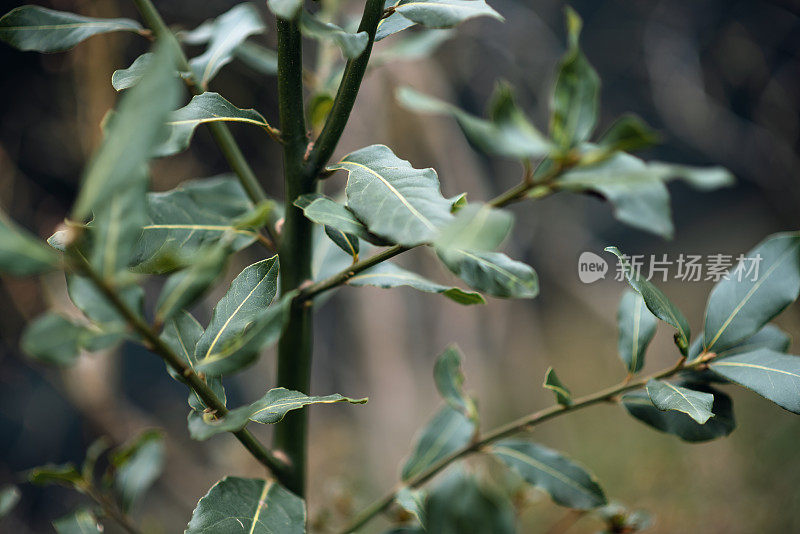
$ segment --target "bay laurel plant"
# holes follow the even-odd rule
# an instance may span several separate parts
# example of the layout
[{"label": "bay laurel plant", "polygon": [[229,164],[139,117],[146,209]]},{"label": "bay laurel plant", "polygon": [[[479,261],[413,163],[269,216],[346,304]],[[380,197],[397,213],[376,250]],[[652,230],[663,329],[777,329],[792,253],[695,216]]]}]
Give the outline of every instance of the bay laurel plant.
[{"label": "bay laurel plant", "polygon": [[[67,50],[96,35],[121,31],[152,42],[151,50],[109,77],[119,101],[103,122],[104,140],[85,166],[80,189],[68,219],[45,243],[2,216],[0,270],[16,277],[63,270],[70,300],[84,314],[79,319],[48,311],[29,324],[22,337],[22,350],[45,365],[70,366],[82,352],[106,350],[122,343],[139,343],[166,363],[166,372],[188,388],[188,434],[199,441],[230,432],[266,470],[257,478],[225,477],[211,487],[187,520],[186,533],[306,533],[306,486],[320,482],[306,471],[307,411],[314,404],[367,402],[332,392],[310,392],[314,311],[331,291],[344,286],[408,287],[467,306],[484,304],[486,298],[529,299],[538,295],[535,269],[497,250],[512,230],[512,215],[503,208],[516,202],[530,204],[555,193],[599,195],[619,222],[666,237],[673,234],[667,183],[678,178],[703,191],[729,185],[733,178],[722,168],[697,168],[643,160],[631,154],[656,142],[657,136],[639,117],[623,115],[604,132],[596,132],[601,80],[580,48],[581,18],[566,8],[566,51],[556,67],[548,125],[536,125],[516,103],[512,87],[499,82],[482,118],[408,87],[398,87],[395,96],[410,113],[442,115],[456,121],[473,147],[489,156],[519,161],[524,172],[518,185],[487,201],[442,195],[436,170],[416,167],[386,146],[343,147],[349,154],[332,160],[370,63],[425,54],[450,34],[441,31],[476,17],[504,18],[483,0],[366,0],[358,27],[351,30],[333,7],[294,0],[267,0],[276,23],[277,51],[247,39],[266,30],[263,6],[242,2],[191,31],[172,32],[150,0],[132,0],[142,20],[93,18],[26,4],[0,18],[0,39],[17,49],[47,53]],[[481,430],[476,402],[464,389],[460,350],[453,344],[437,357],[432,376],[443,400],[442,408],[420,430],[395,488],[341,525],[325,525],[325,531],[356,532],[383,513],[397,521],[392,533],[512,533],[518,526],[509,497],[458,464],[470,455],[486,455],[518,481],[549,494],[554,504],[599,517],[609,532],[633,532],[647,527],[647,517],[610,502],[599,482],[580,462],[525,438],[525,431],[548,420],[603,402],[614,402],[640,422],[691,443],[726,437],[735,427],[728,387],[742,386],[794,413],[800,413],[800,357],[788,354],[789,337],[769,322],[796,299],[800,290],[800,231],[769,235],[746,254],[761,260],[755,276],[733,276],[745,267],[743,262],[711,290],[703,323],[693,337],[688,320],[663,292],[638,274],[618,248],[606,249],[618,257],[631,288],[621,299],[618,315],[619,353],[627,372],[620,383],[575,397],[551,367],[543,383],[554,394],[554,404],[495,429]],[[103,439],[90,446],[83,464],[44,465],[28,472],[31,483],[68,485],[87,496],[86,506],[52,523],[59,532],[100,532],[106,523],[133,533],[142,531],[129,511],[160,473],[164,446],[161,432],[149,431],[112,450]],[[232,172],[222,177],[188,180],[170,192],[148,192],[148,162],[187,150],[198,127],[208,128]],[[234,60],[264,75],[277,75],[279,125],[271,125],[257,110],[240,108],[213,90],[215,75]],[[283,148],[283,201],[268,196],[227,126],[228,122],[247,123]],[[247,368],[272,345],[278,346],[276,384],[248,405],[229,406],[223,380]],[[203,325],[189,312],[220,279],[232,255],[255,246],[264,257],[238,273]],[[460,288],[430,280],[389,260],[419,246],[427,249],[464,284]],[[311,83],[301,54],[305,38],[341,49],[341,61],[326,79]],[[647,348],[659,324],[674,331],[675,364],[642,377]],[[164,280],[154,306],[145,307],[143,283],[155,276]],[[260,442],[251,432],[252,425],[274,425],[273,443]],[[322,180],[343,186],[342,196],[322,195]],[[1,494],[5,512],[18,495],[12,487]],[[183,45],[205,46],[204,53],[188,59]],[[395,43],[372,56],[373,44],[384,38]]]}]

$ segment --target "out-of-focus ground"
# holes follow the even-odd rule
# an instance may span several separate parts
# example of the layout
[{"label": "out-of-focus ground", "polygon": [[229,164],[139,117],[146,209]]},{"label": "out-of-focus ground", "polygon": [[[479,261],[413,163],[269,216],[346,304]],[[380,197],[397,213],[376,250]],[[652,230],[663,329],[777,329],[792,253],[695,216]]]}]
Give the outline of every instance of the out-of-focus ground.
[{"label": "out-of-focus ground", "polygon": [[[624,285],[611,277],[588,286],[577,278],[577,255],[615,244],[630,254],[742,254],[769,233],[800,227],[800,111],[800,4],[795,0],[750,1],[742,0],[576,0],[573,4],[585,19],[584,49],[603,80],[601,130],[623,111],[635,111],[663,133],[664,143],[646,156],[691,164],[725,164],[739,177],[736,187],[708,194],[671,184],[677,238],[668,241],[621,226],[597,199],[560,196],[512,207],[518,217],[508,253],[533,265],[540,275],[541,295],[533,301],[491,300],[486,306],[465,308],[435,296],[404,290],[344,288],[318,312],[313,391],[371,397],[365,406],[325,406],[311,409],[311,517],[329,516],[335,521],[392,487],[415,432],[439,406],[430,371],[436,354],[454,340],[464,350],[468,389],[478,398],[484,429],[550,404],[551,396],[539,386],[550,365],[577,395],[618,382],[625,374],[616,354],[615,313]],[[62,277],[49,275],[41,286],[36,279],[2,279],[0,374],[0,481],[14,481],[24,469],[47,462],[80,461],[87,444],[102,433],[122,442],[146,425],[166,428],[170,440],[167,470],[135,515],[150,532],[181,532],[196,502],[222,473],[255,476],[261,471],[229,435],[198,444],[188,439],[184,388],[170,379],[158,359],[133,345],[114,353],[82,357],[77,368],[62,372],[30,363],[16,348],[22,325],[50,303],[66,307]],[[645,427],[614,405],[599,406],[539,426],[531,437],[570,454],[595,471],[610,497],[655,514],[655,533],[693,532],[739,534],[800,531],[800,419],[743,390],[730,387],[739,427],[729,438],[695,446]],[[485,199],[516,183],[522,170],[516,164],[475,154],[451,119],[412,116],[393,101],[393,87],[406,83],[480,113],[496,80],[503,78],[515,85],[522,104],[544,130],[553,68],[563,49],[562,2],[547,0],[494,0],[491,4],[506,17],[505,25],[488,19],[467,23],[428,60],[387,64],[369,73],[338,154],[374,143],[385,143],[417,167],[432,166],[439,172],[445,197],[469,190],[470,199]],[[127,66],[148,44],[129,35],[96,36],[70,53],[43,56],[0,47],[0,200],[12,217],[42,237],[48,236],[70,208],[87,155],[98,142],[100,119],[116,99],[109,73]],[[81,499],[64,489],[22,486],[23,500],[0,530],[18,533],[50,531],[49,521],[69,511]],[[154,164],[153,189],[166,190],[182,181],[227,171],[207,131],[199,130],[190,152]],[[275,79],[253,75],[239,64],[230,64],[211,85],[239,107],[254,107],[276,123]],[[281,196],[279,149],[262,131],[232,127],[269,194]],[[268,352],[256,366],[227,381],[231,406],[251,401],[274,385],[274,354]],[[230,8],[231,1],[164,0],[157,3],[169,22],[191,27]],[[710,281],[662,284],[699,332]],[[538,493],[522,517],[522,532],[544,532],[565,514]],[[104,16],[136,16],[127,1],[56,0],[50,7]],[[668,329],[661,327],[649,354],[646,371],[665,367],[676,359]],[[401,263],[439,280],[454,280],[423,250],[404,256]],[[796,336],[800,333],[800,307],[793,305],[777,322]],[[584,517],[569,532],[593,533],[601,524]],[[257,248],[239,255],[230,277],[260,254]],[[344,185],[343,175],[330,178],[329,192]],[[208,298],[208,305],[222,294],[223,286]],[[275,44],[274,30],[262,42]]]}]

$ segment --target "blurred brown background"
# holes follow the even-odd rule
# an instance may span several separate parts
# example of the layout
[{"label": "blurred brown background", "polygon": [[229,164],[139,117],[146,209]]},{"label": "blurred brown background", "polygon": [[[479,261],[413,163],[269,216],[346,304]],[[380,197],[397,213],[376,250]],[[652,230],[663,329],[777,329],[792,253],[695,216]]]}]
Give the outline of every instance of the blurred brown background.
[{"label": "blurred brown background", "polygon": [[[540,384],[548,365],[579,395],[621,380],[625,373],[616,353],[615,309],[624,286],[611,278],[586,286],[577,279],[577,255],[615,244],[630,254],[743,254],[770,232],[800,228],[800,56],[800,4],[795,0],[575,0],[572,4],[586,20],[582,46],[603,80],[601,130],[623,111],[634,111],[663,133],[664,143],[645,156],[690,164],[724,164],[738,176],[736,187],[708,194],[671,184],[677,238],[670,242],[621,226],[597,199],[562,196],[513,206],[517,221],[507,252],[533,265],[540,275],[541,295],[533,301],[490,301],[487,306],[464,308],[442,298],[405,289],[392,290],[344,288],[318,312],[313,392],[371,397],[365,406],[325,406],[312,409],[310,516],[335,522],[392,486],[415,432],[439,406],[431,375],[433,359],[452,340],[464,350],[468,389],[479,399],[484,429],[552,403]],[[76,367],[64,372],[32,364],[16,349],[22,325],[50,304],[67,310],[62,276],[1,280],[0,370],[0,482],[15,481],[22,470],[47,462],[80,461],[89,442],[101,434],[121,443],[142,427],[155,426],[168,430],[169,456],[165,473],[135,514],[149,532],[181,532],[198,498],[223,474],[257,476],[260,470],[229,435],[198,444],[187,437],[185,389],[170,379],[157,358],[130,344],[114,354],[85,355]],[[655,514],[654,532],[750,533],[800,531],[800,419],[751,394],[731,387],[739,428],[727,439],[693,446],[645,427],[616,406],[598,406],[538,427],[531,437],[570,454],[595,471],[610,497]],[[490,3],[507,18],[505,25],[488,19],[466,23],[426,61],[391,63],[369,72],[338,153],[383,142],[416,166],[437,168],[445,197],[469,190],[470,200],[485,199],[516,183],[522,170],[516,163],[488,158],[473,152],[451,119],[412,116],[393,101],[393,88],[406,83],[480,114],[496,80],[504,78],[516,86],[520,102],[544,130],[554,65],[563,48],[562,2],[551,0],[494,0]],[[99,122],[117,97],[109,82],[112,70],[125,67],[148,47],[145,41],[129,35],[97,36],[67,54],[38,55],[0,46],[0,186],[2,209],[43,238],[50,234],[69,209],[88,155],[100,138]],[[81,498],[64,489],[22,486],[23,500],[0,530],[19,533],[52,531],[49,522],[72,509]],[[166,190],[184,180],[228,171],[208,132],[200,129],[189,152],[153,164],[153,189]],[[211,84],[238,107],[254,107],[276,123],[275,82],[233,62]],[[234,126],[233,131],[270,194],[281,196],[279,147],[258,130]],[[274,355],[268,352],[256,366],[226,381],[230,406],[251,402],[274,384]],[[232,7],[233,1],[162,0],[157,3],[167,21],[188,29]],[[710,282],[664,285],[699,332]],[[130,4],[122,0],[53,0],[42,5],[86,14],[137,17]],[[522,532],[544,532],[565,514],[538,493],[522,516]],[[651,349],[646,371],[666,367],[676,358],[668,330],[662,327]],[[424,250],[402,256],[401,263],[438,280],[453,280]],[[777,322],[795,335],[800,334],[800,307],[794,305]],[[228,276],[259,257],[256,247],[237,256]],[[595,532],[601,523],[585,517],[570,532]],[[202,321],[225,288],[221,286],[197,312]],[[344,186],[343,174],[329,180],[330,193]],[[308,41],[307,58],[312,66],[316,44]],[[359,7],[356,1],[345,10],[355,17]],[[273,45],[272,30],[258,39]]]}]

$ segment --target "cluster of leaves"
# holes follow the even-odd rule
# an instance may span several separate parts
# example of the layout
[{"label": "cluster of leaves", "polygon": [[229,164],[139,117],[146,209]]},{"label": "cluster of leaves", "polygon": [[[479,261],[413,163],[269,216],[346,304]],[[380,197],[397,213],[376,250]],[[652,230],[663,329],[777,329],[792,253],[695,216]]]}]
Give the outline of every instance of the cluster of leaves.
[{"label": "cluster of leaves", "polygon": [[[567,9],[568,48],[558,66],[548,135],[542,133],[516,104],[511,87],[499,84],[484,119],[406,87],[398,91],[398,100],[415,111],[453,116],[472,145],[489,154],[521,161],[526,171],[521,185],[489,202],[467,202],[465,194],[445,198],[434,169],[418,169],[379,143],[354,151],[327,167],[323,176],[348,173],[342,201],[316,193],[286,200],[288,209],[298,209],[317,226],[313,288],[278,295],[279,257],[272,256],[249,265],[235,277],[204,327],[189,311],[222,276],[232,255],[256,242],[269,243],[282,209],[273,202],[259,200],[233,175],[188,181],[168,192],[148,192],[148,160],[185,151],[200,124],[234,122],[254,125],[281,142],[281,134],[256,110],[239,108],[208,88],[219,70],[236,59],[262,74],[276,74],[276,53],[247,39],[266,30],[257,8],[246,2],[178,37],[184,44],[205,45],[204,53],[187,61],[171,41],[161,39],[152,50],[112,75],[112,86],[122,93],[117,108],[104,120],[105,139],[85,169],[83,183],[68,222],[45,244],[0,216],[0,270],[19,276],[64,269],[70,298],[82,315],[74,318],[48,312],[30,324],[22,338],[23,350],[44,363],[70,366],[83,351],[106,350],[124,341],[141,342],[165,359],[170,376],[190,386],[188,428],[193,439],[204,440],[223,432],[241,433],[249,423],[275,424],[291,411],[313,404],[367,401],[338,395],[313,396],[275,386],[250,404],[229,410],[222,378],[243,370],[279,339],[291,306],[342,284],[390,288],[406,286],[466,305],[484,303],[484,296],[533,299],[539,291],[534,268],[499,251],[510,232],[514,218],[501,208],[512,202],[563,192],[599,195],[610,203],[619,221],[669,238],[673,232],[666,181],[677,177],[706,190],[730,184],[731,176],[721,168],[699,169],[642,160],[627,152],[651,146],[657,136],[638,118],[624,115],[596,140],[600,79],[579,47],[581,18]],[[552,414],[564,413],[622,393],[621,403],[636,419],[688,441],[702,441],[729,434],[734,425],[730,398],[711,384],[737,382],[795,413],[800,412],[800,360],[788,354],[788,337],[769,322],[800,293],[800,233],[772,235],[749,254],[763,258],[756,279],[731,277],[717,284],[709,299],[703,335],[692,341],[687,319],[661,291],[629,269],[628,280],[634,291],[624,294],[619,311],[619,351],[631,379],[609,395],[575,399],[551,368],[543,383],[557,398]],[[477,404],[464,392],[459,353],[451,346],[436,362],[433,377],[446,404],[421,431],[401,473],[404,489],[391,497],[416,520],[404,532],[514,532],[515,520],[510,501],[470,474],[452,473],[429,492],[415,489],[458,458],[481,451],[510,469],[524,483],[548,493],[556,503],[578,510],[596,510],[612,531],[640,529],[646,521],[617,507],[608,508],[604,492],[589,471],[559,452],[525,440],[507,439],[509,432],[479,437]],[[218,482],[198,504],[186,532],[305,532],[304,501],[274,481],[229,477]],[[98,501],[104,511],[128,508],[157,474],[160,439],[149,433],[138,444],[112,455],[113,468],[99,489],[94,480],[95,449],[80,472],[74,465],[42,468],[33,473],[33,481],[67,483]],[[383,51],[383,61],[425,53],[449,35],[442,30],[477,16],[503,18],[482,0],[401,0],[387,3],[374,40],[379,40],[416,25],[428,28]],[[94,34],[116,31],[146,33],[137,22],[125,19],[96,19],[24,5],[0,19],[0,38],[19,49],[46,52],[66,50]],[[300,0],[268,0],[269,8],[281,19],[296,19],[304,36],[337,46],[349,60],[370,52],[370,33],[348,31],[303,9]],[[360,262],[365,250],[384,247],[393,254],[424,245],[471,290],[429,280],[388,261]],[[676,367],[635,382],[659,319],[673,326],[681,357]],[[332,89],[344,71],[339,64],[314,83],[309,108],[312,129],[318,130],[332,106]],[[148,275],[165,277],[154,309],[145,309],[141,281]],[[80,510],[70,519],[88,531],[98,531],[94,510]],[[196,93],[187,103],[181,92],[182,79]],[[13,492],[3,492],[3,503],[13,501]],[[68,533],[64,520],[58,520],[55,528]]]}]

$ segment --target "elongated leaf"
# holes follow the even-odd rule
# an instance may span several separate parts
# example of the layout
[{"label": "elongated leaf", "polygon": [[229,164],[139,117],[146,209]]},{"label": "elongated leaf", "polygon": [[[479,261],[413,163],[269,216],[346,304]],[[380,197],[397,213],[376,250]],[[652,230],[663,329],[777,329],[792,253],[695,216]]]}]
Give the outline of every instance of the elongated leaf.
[{"label": "elongated leaf", "polygon": [[10,485],[4,485],[0,490],[0,519],[8,515],[19,502],[21,495],[19,490],[16,486]]},{"label": "elongated leaf", "polygon": [[433,169],[414,169],[408,161],[400,159],[385,145],[372,145],[345,156],[340,162],[330,166],[331,170],[346,169],[349,174],[346,190],[348,206],[372,233],[400,244],[412,246],[427,242],[434,238],[441,225],[452,220],[449,203],[440,193],[438,177]]},{"label": "elongated leaf", "polygon": [[439,460],[449,455],[468,444],[474,435],[476,428],[474,421],[459,411],[454,409],[448,405],[442,408],[427,425],[423,428],[415,439],[416,443],[413,451],[401,470],[401,478],[405,481],[423,472]]},{"label": "elongated leaf", "polygon": [[0,39],[18,49],[42,52],[57,52],[71,48],[93,35],[118,31],[128,31],[139,32],[143,31],[141,25],[134,20],[123,18],[107,19],[87,17],[37,6],[27,5],[15,8],[0,19]]},{"label": "elongated leaf", "polygon": [[647,165],[652,171],[660,175],[664,181],[668,181],[672,179],[680,179],[696,189],[703,191],[710,191],[716,189],[733,185],[735,182],[735,178],[727,169],[718,166],[706,167],[696,167],[651,161]]},{"label": "elongated leaf", "polygon": [[560,380],[557,376],[553,368],[549,367],[546,372],[543,387],[552,390],[558,403],[565,406],[571,404],[571,394],[569,390]]},{"label": "elongated leaf", "polygon": [[565,12],[568,35],[568,50],[560,62],[552,100],[552,114],[550,132],[552,139],[563,148],[570,148],[588,139],[593,132],[597,121],[600,84],[599,77],[579,47],[579,38],[582,27],[582,20],[572,8],[566,7]]},{"label": "elongated leaf", "polygon": [[53,527],[58,534],[81,534],[102,533],[103,529],[94,513],[90,509],[83,508],[53,521]]},{"label": "elongated leaf", "polygon": [[226,294],[215,306],[210,323],[197,343],[195,351],[195,359],[199,361],[208,358],[217,347],[226,345],[232,338],[242,335],[245,329],[255,321],[263,310],[269,306],[276,294],[279,266],[277,255],[260,261],[245,268],[232,282]]},{"label": "elongated leaf", "polygon": [[47,312],[29,324],[22,335],[21,344],[22,350],[32,357],[44,363],[62,366],[68,366],[74,363],[85,340],[90,334],[89,330],[85,327],[77,324],[62,316],[52,312]]},{"label": "elongated leaf", "polygon": [[214,485],[199,502],[184,534],[229,534],[235,532],[241,532],[251,534],[305,534],[306,511],[303,500],[293,494],[272,480],[225,477]]},{"label": "elongated leaf", "polygon": [[488,119],[482,119],[469,114],[450,104],[415,91],[407,87],[400,88],[397,92],[397,98],[406,108],[423,113],[451,115],[455,119],[470,142],[486,153],[517,159],[539,158],[548,154],[552,148],[551,144],[532,124],[522,111],[517,107],[512,90],[508,85],[498,83],[491,100]]},{"label": "elongated leaf", "polygon": [[352,234],[348,234],[330,226],[325,226],[324,230],[327,236],[341,249],[352,257],[354,262],[358,260],[360,249],[360,243],[358,237]]},{"label": "elongated leaf", "polygon": [[442,254],[447,254],[448,249],[479,251],[490,251],[495,249],[505,240],[511,229],[513,222],[513,216],[509,212],[493,208],[486,204],[478,204],[472,203],[458,210],[453,221],[444,227],[433,243],[435,248]]},{"label": "elongated leaf", "polygon": [[165,448],[163,433],[158,430],[148,430],[143,432],[131,442],[117,449],[112,453],[111,461],[116,470],[114,479],[115,485],[120,494],[124,508],[129,510],[141,497],[160,475],[164,465]]},{"label": "elongated leaf", "polygon": [[538,293],[538,279],[534,270],[529,266],[521,262],[513,260],[503,253],[448,249],[445,254],[437,250],[439,257],[446,266],[472,288],[496,297],[505,298],[534,298]]},{"label": "elongated leaf", "polygon": [[[455,36],[455,30],[427,30],[404,34],[404,36],[374,50],[369,63],[372,68],[394,61],[412,61],[426,58],[433,54],[441,44]],[[382,24],[379,23],[378,32],[382,30]],[[388,19],[382,19],[382,23]],[[400,15],[396,16],[404,18]]]},{"label": "elongated leaf", "polygon": [[293,19],[299,12],[303,4],[302,0],[267,0],[267,4],[270,10],[278,17],[289,20]]},{"label": "elongated leaf", "polygon": [[289,411],[300,409],[312,404],[328,404],[342,402],[348,402],[354,404],[367,403],[367,398],[355,399],[336,394],[324,396],[309,396],[297,391],[288,390],[284,388],[275,388],[270,390],[260,399],[249,405],[232,410],[222,418],[216,418],[209,413],[190,412],[188,419],[189,430],[193,439],[200,440],[205,440],[219,433],[237,431],[241,429],[250,421],[265,424],[272,424],[280,422]]},{"label": "elongated leaf", "polygon": [[771,236],[750,251],[729,274],[728,279],[721,280],[711,292],[707,305],[704,335],[706,351],[720,352],[753,335],[797,298],[800,293],[800,233],[785,233]]},{"label": "elongated leaf", "polygon": [[477,478],[460,470],[446,476],[431,492],[426,502],[425,510],[426,522],[424,532],[440,534],[513,534],[517,532],[513,506],[509,500],[479,482]]},{"label": "elongated leaf", "polygon": [[[126,325],[125,320],[92,281],[87,278],[68,273],[66,277],[68,294],[73,304],[85,314],[91,321],[100,326]],[[142,288],[136,285],[128,285],[117,289],[117,294],[130,309],[143,317],[143,308],[144,294]]]},{"label": "elongated leaf", "polygon": [[658,320],[648,309],[641,295],[637,292],[628,290],[621,299],[617,316],[619,333],[618,340],[618,351],[621,359],[630,373],[638,373],[644,365],[644,357],[648,346],[655,334]]},{"label": "elongated leaf", "polygon": [[440,294],[460,304],[466,305],[485,304],[483,297],[478,293],[463,290],[459,288],[443,285],[429,280],[416,273],[406,270],[388,262],[384,262],[360,273],[350,279],[347,283],[354,286],[371,286],[385,288],[391,288],[405,286],[411,287],[420,291]]},{"label": "elongated leaf", "polygon": [[760,349],[753,352],[738,354],[710,364],[710,369],[725,378],[752,390],[762,396],[791,412],[800,414],[800,357],[781,353],[768,349]]},{"label": "elongated leaf", "polygon": [[16,275],[29,275],[44,272],[52,269],[57,265],[58,259],[57,254],[32,235],[20,228],[0,210],[0,272]]},{"label": "elongated leaf", "polygon": [[630,226],[668,238],[672,237],[674,230],[671,213],[669,193],[663,182],[663,173],[657,169],[650,168],[644,161],[626,154],[618,153],[606,160],[596,164],[577,168],[563,174],[555,183],[555,189],[573,192],[590,192],[600,195],[612,205],[615,218]]},{"label": "elongated leaf", "polygon": [[380,20],[377,29],[375,40],[377,42],[389,36],[414,26],[416,23],[406,18],[396,11],[390,15]]},{"label": "elongated leaf", "polygon": [[263,32],[265,28],[257,9],[252,3],[240,3],[216,19],[210,29],[210,42],[203,54],[190,60],[190,65],[196,81],[200,86],[205,88],[222,67],[232,60],[234,51],[238,45],[251,35]]},{"label": "elongated leaf", "polygon": [[674,385],[668,382],[650,379],[646,386],[647,392],[654,406],[662,411],[675,410],[685,413],[702,426],[710,418],[715,415],[712,411],[714,396],[708,393],[697,391],[684,387]]},{"label": "elongated leaf", "polygon": [[300,29],[305,35],[321,41],[331,41],[337,45],[341,50],[344,56],[351,59],[360,56],[365,49],[369,39],[367,32],[350,33],[345,31],[340,27],[328,22],[323,22],[309,13],[304,11],[300,17]]},{"label": "elongated leaf", "polygon": [[112,194],[106,203],[94,209],[95,216],[89,228],[92,235],[89,261],[98,273],[106,280],[113,281],[119,278],[126,279],[129,264],[147,220],[146,205],[147,176],[143,174],[133,177],[132,181]]},{"label": "elongated leaf", "polygon": [[662,432],[674,434],[682,440],[689,442],[704,442],[729,435],[735,429],[735,422],[731,400],[727,395],[707,385],[681,381],[680,386],[689,386],[694,390],[712,394],[714,398],[713,407],[714,417],[707,420],[705,424],[699,424],[688,415],[678,411],[662,411],[655,407],[646,391],[637,391],[625,394],[622,398],[622,403],[625,408],[632,416],[646,424]]},{"label": "elongated leaf", "polygon": [[236,228],[236,220],[254,208],[252,203],[237,179],[232,176],[223,176],[185,182],[177,188],[163,193],[147,193],[147,211],[148,219],[142,229],[142,234],[131,259],[131,264],[136,271],[147,273],[164,273],[183,266],[205,246],[212,245],[227,235],[235,236],[231,244],[232,250],[238,250],[252,243],[257,235],[254,231],[243,228]]},{"label": "elongated leaf", "polygon": [[164,125],[168,112],[174,109],[179,95],[179,82],[174,75],[175,65],[171,50],[167,45],[159,45],[140,83],[122,96],[117,111],[109,121],[103,143],[93,157],[84,175],[82,186],[72,213],[73,219],[80,221],[86,219],[92,210],[104,205],[113,194],[140,175],[164,129]]},{"label": "elongated leaf", "polygon": [[221,273],[224,268],[229,252],[229,247],[227,243],[221,242],[199,252],[196,261],[188,268],[169,277],[162,290],[156,305],[156,322],[162,324],[181,309],[189,306],[200,298]]},{"label": "elongated leaf", "polygon": [[516,472],[528,483],[548,493],[557,504],[580,510],[587,510],[606,504],[606,497],[594,476],[577,463],[558,452],[540,445],[520,440],[503,440],[490,447],[491,453]]},{"label": "elongated leaf", "polygon": [[314,222],[337,230],[343,233],[350,234],[376,245],[384,246],[390,243],[370,233],[366,226],[363,225],[347,207],[324,196],[308,195],[303,195],[293,203],[302,209],[306,217]]},{"label": "elongated leaf", "polygon": [[57,484],[71,487],[81,480],[81,475],[73,463],[65,463],[63,464],[48,464],[36,467],[30,470],[26,474],[27,480],[34,484],[41,485]]},{"label": "elongated leaf", "polygon": [[[395,502],[404,510],[415,517],[422,525],[426,524],[425,511],[424,507],[427,497],[427,492],[421,489],[413,490],[407,487],[403,487],[396,493]],[[419,531],[424,533],[424,530]]]},{"label": "elongated leaf", "polygon": [[461,412],[472,420],[477,421],[478,413],[474,402],[465,392],[463,388],[464,377],[461,365],[461,353],[456,345],[450,345],[437,359],[434,366],[434,379],[437,389],[444,400],[453,408]]},{"label": "elongated leaf", "polygon": [[483,0],[400,0],[395,6],[395,12],[415,23],[431,28],[447,28],[455,26],[472,18],[486,16],[503,21],[503,17]]},{"label": "elongated leaf", "polygon": [[264,128],[270,127],[265,118],[259,113],[252,109],[239,109],[217,93],[213,92],[205,92],[193,97],[189,104],[173,112],[167,120],[168,134],[155,149],[155,156],[166,156],[176,154],[188,148],[195,130],[200,124],[212,122],[236,122],[252,124]]},{"label": "elongated leaf", "polygon": [[249,42],[243,42],[234,50],[234,56],[247,66],[259,74],[270,75],[276,75],[278,70],[278,65],[277,52],[257,44]]},{"label": "elongated leaf", "polygon": [[286,323],[294,294],[290,293],[283,296],[280,301],[274,302],[270,307],[263,309],[240,335],[234,336],[224,343],[218,343],[208,355],[197,362],[197,370],[211,376],[226,375],[240,370],[254,362],[262,350],[276,343]]},{"label": "elongated leaf", "polygon": [[634,151],[644,149],[656,144],[659,139],[658,135],[639,117],[631,114],[626,114],[617,119],[609,128],[598,141],[598,145],[603,149],[610,152],[615,151]]},{"label": "elongated leaf", "polygon": [[677,332],[675,338],[676,343],[684,356],[688,353],[690,331],[687,320],[682,313],[666,296],[663,292],[654,285],[640,276],[640,274],[634,271],[624,255],[615,247],[607,247],[603,250],[617,255],[625,270],[626,277],[631,287],[642,296],[647,307],[655,316],[676,328]]},{"label": "elongated leaf", "polygon": [[117,92],[134,86],[140,81],[153,59],[153,54],[149,52],[143,54],[136,58],[132,64],[128,68],[115,70],[112,75],[112,86]]},{"label": "elongated leaf", "polygon": [[[198,341],[204,333],[204,329],[190,313],[182,310],[166,323],[161,335],[161,339],[194,370],[196,366],[195,349]],[[220,377],[205,377],[206,382],[218,398],[225,404],[226,400],[226,394]],[[207,407],[204,402],[194,390],[190,389],[188,403],[193,410],[203,412]],[[183,376],[167,365],[168,372],[175,380],[184,381]]]}]

